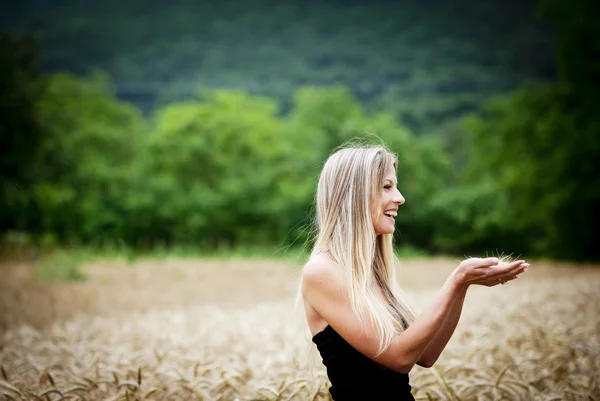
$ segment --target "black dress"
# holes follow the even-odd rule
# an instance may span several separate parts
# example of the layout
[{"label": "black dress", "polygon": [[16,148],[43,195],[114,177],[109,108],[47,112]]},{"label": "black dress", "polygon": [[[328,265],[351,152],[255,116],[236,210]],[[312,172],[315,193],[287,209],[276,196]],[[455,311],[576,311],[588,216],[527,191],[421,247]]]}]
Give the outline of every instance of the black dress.
[{"label": "black dress", "polygon": [[362,354],[345,341],[329,324],[324,330],[313,336],[312,340],[316,345],[320,353],[327,371],[328,377],[332,385],[329,390],[334,401],[382,400],[414,401],[411,391],[408,374],[402,374],[386,368]]}]

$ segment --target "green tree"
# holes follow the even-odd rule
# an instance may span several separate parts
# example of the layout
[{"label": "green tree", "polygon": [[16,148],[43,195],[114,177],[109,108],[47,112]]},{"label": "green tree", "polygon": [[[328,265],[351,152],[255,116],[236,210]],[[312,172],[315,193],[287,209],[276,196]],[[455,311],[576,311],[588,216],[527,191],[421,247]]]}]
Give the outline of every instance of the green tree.
[{"label": "green tree", "polygon": [[114,240],[119,237],[123,222],[123,197],[126,196],[132,161],[136,154],[144,127],[142,116],[136,108],[116,99],[107,78],[100,74],[87,78],[77,78],[68,74],[55,74],[48,78],[47,91],[39,101],[40,119],[49,131],[42,144],[40,160],[44,167],[39,173],[32,194],[39,209],[38,214],[30,214],[30,225],[40,232],[56,234],[61,239],[77,238],[86,241],[93,240]]},{"label": "green tree", "polygon": [[223,246],[235,246],[241,243],[272,243],[280,237],[282,221],[288,220],[280,192],[280,182],[285,173],[291,149],[282,134],[282,123],[276,118],[277,104],[269,99],[249,96],[237,91],[215,91],[205,95],[204,99],[172,104],[157,111],[154,118],[155,128],[144,149],[139,172],[145,176],[144,185],[131,201],[131,210],[136,212],[136,224],[147,237],[146,241],[150,244],[160,240],[170,243],[201,244],[208,247]]},{"label": "green tree", "polygon": [[0,226],[4,229],[30,229],[26,220],[27,211],[31,209],[31,200],[28,194],[36,178],[36,174],[39,167],[38,159],[40,151],[40,143],[44,139],[46,127],[40,121],[36,100],[44,93],[44,79],[41,75],[41,67],[36,39],[29,37],[18,37],[1,31],[0,41],[0,179],[2,183],[0,189]]}]

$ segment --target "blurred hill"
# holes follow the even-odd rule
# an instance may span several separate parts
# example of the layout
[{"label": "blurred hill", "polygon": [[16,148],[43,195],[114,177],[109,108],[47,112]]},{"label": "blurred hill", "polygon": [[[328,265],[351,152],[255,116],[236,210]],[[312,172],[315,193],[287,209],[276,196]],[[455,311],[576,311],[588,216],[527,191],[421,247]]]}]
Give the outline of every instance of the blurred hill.
[{"label": "blurred hill", "polygon": [[416,133],[436,131],[441,125],[477,108],[490,97],[519,87],[529,79],[546,80],[555,76],[550,36],[536,17],[536,2],[512,0],[499,3],[492,1],[443,0],[301,1],[251,0],[196,1],[184,0],[166,2],[153,0],[105,1],[67,1],[26,0],[9,5],[0,22],[14,31],[36,31],[41,37],[46,71],[69,71],[81,76],[97,69],[107,72],[113,81],[119,98],[133,102],[145,112],[170,102],[187,98],[203,88],[233,88],[274,98],[282,103],[284,111],[290,109],[292,92],[300,85],[340,85],[349,86],[359,100],[373,107],[390,109]]}]

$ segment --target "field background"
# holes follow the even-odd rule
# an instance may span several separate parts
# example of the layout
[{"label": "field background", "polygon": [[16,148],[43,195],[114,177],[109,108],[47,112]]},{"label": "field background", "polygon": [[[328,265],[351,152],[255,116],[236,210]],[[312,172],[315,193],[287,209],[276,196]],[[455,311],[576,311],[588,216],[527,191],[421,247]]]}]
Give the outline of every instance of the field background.
[{"label": "field background", "polygon": [[[301,267],[295,259],[215,258],[141,261],[98,261],[81,267],[88,281],[54,282],[36,280],[35,265],[30,262],[3,262],[0,273],[0,363],[2,367],[0,389],[6,399],[74,399],[95,400],[116,399],[257,400],[328,400],[328,381],[316,350],[312,348],[301,310],[295,314],[291,313]],[[600,400],[600,271],[597,267],[532,261],[530,270],[514,282],[492,288],[474,287],[469,290],[462,318],[455,335],[433,369],[416,368],[410,373],[414,396],[422,400]],[[401,283],[418,310],[426,307],[457,262],[447,258],[405,259],[400,270]]]}]

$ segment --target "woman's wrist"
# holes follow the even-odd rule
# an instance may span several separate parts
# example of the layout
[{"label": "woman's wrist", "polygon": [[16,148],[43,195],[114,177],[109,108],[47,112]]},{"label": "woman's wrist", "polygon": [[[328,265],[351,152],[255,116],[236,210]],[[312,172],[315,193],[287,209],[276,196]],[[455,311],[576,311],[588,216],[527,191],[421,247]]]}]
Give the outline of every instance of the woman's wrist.
[{"label": "woman's wrist", "polygon": [[469,284],[465,282],[465,278],[463,273],[461,272],[460,267],[457,267],[450,275],[448,279],[451,283],[452,287],[459,291],[465,291],[469,288]]}]

